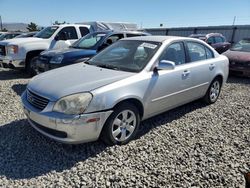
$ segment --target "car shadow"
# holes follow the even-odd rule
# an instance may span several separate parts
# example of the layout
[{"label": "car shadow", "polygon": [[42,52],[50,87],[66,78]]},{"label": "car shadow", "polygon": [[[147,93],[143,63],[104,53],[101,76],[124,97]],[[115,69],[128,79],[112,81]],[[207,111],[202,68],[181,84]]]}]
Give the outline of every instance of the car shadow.
[{"label": "car shadow", "polygon": [[246,77],[243,77],[231,75],[228,77],[227,83],[238,84],[250,84],[250,78]]},{"label": "car shadow", "polygon": [[15,84],[12,86],[12,90],[18,95],[21,96],[22,94],[25,90],[27,86],[27,84]]},{"label": "car shadow", "polygon": [[30,76],[26,74],[22,71],[13,69],[1,68],[0,69],[0,80],[6,80],[21,79],[26,79],[30,78]]},{"label": "car shadow", "polygon": [[171,122],[180,118],[184,116],[184,115],[201,108],[203,108],[207,106],[201,99],[195,101],[176,108],[165,112],[153,117],[146,120],[141,123],[139,132],[136,138],[137,139],[146,134],[153,129],[157,127],[171,123]]},{"label": "car shadow", "polygon": [[[52,140],[42,135],[30,126],[26,119],[21,119],[23,120],[14,121],[10,123],[0,126],[0,176],[5,176],[10,179],[27,179],[32,178],[54,171],[60,172],[72,168],[76,163],[80,161],[82,162],[92,157],[94,157],[108,148],[103,142],[99,141],[84,144],[74,145],[65,145]],[[169,111],[149,119],[142,122],[140,128],[139,133],[136,139],[138,139],[154,128],[170,123],[186,114],[199,108],[204,108],[205,104],[199,101],[196,101]]]},{"label": "car shadow", "polygon": [[65,145],[54,141],[42,135],[30,126],[27,120],[23,119],[22,120],[14,121],[5,125],[0,126],[0,176],[5,176],[9,179],[27,179],[36,177],[45,174],[49,172],[54,171],[60,172],[66,169],[69,169],[74,166],[77,162],[82,161],[95,156],[99,153],[103,151],[107,146],[101,142],[98,141],[90,143],[77,145]]}]

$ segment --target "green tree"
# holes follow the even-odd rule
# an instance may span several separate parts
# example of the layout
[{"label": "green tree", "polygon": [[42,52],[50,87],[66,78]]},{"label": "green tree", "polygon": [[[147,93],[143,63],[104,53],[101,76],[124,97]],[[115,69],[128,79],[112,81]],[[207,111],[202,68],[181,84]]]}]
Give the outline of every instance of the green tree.
[{"label": "green tree", "polygon": [[30,30],[30,32],[33,31],[38,31],[38,25],[34,24],[36,23],[30,22],[30,25],[29,23],[27,28],[29,32]]}]

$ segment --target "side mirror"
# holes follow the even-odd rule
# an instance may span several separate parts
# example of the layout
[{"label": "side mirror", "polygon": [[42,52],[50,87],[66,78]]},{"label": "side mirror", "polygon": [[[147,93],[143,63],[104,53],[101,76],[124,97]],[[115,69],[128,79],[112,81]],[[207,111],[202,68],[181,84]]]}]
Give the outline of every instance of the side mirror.
[{"label": "side mirror", "polygon": [[157,67],[156,65],[156,69],[159,70],[173,70],[175,67],[175,63],[171,61],[165,60],[161,60],[158,65]]}]

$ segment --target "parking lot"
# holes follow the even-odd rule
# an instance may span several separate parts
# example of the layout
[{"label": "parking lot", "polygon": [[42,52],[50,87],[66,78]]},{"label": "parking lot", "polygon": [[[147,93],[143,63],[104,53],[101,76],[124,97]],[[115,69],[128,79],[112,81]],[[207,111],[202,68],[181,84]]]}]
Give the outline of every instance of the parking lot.
[{"label": "parking lot", "polygon": [[57,186],[74,186],[101,187],[105,186],[128,187],[136,186],[141,187],[175,187],[179,186],[184,187],[244,187],[244,174],[250,170],[250,79],[235,77],[230,77],[222,92],[218,101],[214,105],[206,106],[200,101],[196,101],[142,122],[139,135],[136,139],[126,145],[108,147],[100,141],[79,145],[72,147],[55,142],[41,135],[29,125],[22,111],[20,96],[29,80],[24,74],[13,70],[0,68],[0,187],[7,186],[34,186],[38,187]]}]

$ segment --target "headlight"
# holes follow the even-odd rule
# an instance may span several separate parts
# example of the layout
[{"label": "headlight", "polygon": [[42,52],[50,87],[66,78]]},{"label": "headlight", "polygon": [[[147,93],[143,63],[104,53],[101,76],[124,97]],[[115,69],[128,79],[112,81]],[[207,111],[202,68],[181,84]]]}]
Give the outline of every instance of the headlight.
[{"label": "headlight", "polygon": [[7,46],[7,54],[17,54],[18,52],[18,46],[16,45],[9,45],[11,46]]},{"label": "headlight", "polygon": [[60,55],[52,57],[52,60],[51,58],[50,63],[55,64],[60,64],[62,60],[64,57],[63,55]]},{"label": "headlight", "polygon": [[53,111],[60,112],[65,114],[74,115],[81,114],[85,111],[89,104],[92,98],[92,95],[89,93],[77,93],[79,94],[75,94],[67,96],[62,98],[57,101],[53,108]]}]

